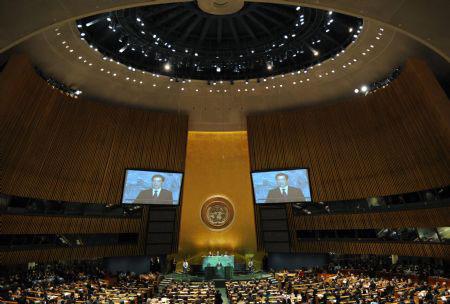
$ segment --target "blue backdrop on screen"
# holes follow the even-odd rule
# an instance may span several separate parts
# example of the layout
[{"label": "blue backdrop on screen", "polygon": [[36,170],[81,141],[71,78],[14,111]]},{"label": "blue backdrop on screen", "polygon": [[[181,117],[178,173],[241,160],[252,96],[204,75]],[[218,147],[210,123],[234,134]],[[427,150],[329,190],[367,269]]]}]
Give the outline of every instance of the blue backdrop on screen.
[{"label": "blue backdrop on screen", "polygon": [[[127,170],[125,180],[122,201],[123,204],[131,204],[135,203],[144,204],[154,204],[177,205],[179,204],[179,200],[183,174],[181,173],[177,173],[153,171]],[[151,178],[156,175],[161,175],[165,180],[159,179],[160,187],[156,186],[156,187]],[[158,180],[156,179],[156,184],[158,184]]]},{"label": "blue backdrop on screen", "polygon": [[[302,201],[311,202],[311,198],[308,173],[307,169],[297,169],[293,170],[284,170],[260,172],[252,172],[252,178],[255,200],[257,204],[272,203],[300,202]],[[276,176],[281,173],[284,174],[288,177],[286,180],[285,176],[279,176],[278,181],[277,181]]]}]

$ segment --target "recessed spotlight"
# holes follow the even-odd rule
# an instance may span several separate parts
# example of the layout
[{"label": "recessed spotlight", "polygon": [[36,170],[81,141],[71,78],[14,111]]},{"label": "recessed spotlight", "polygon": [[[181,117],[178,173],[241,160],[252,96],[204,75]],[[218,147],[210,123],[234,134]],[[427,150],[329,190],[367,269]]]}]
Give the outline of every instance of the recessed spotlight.
[{"label": "recessed spotlight", "polygon": [[355,90],[354,88],[354,93],[357,93],[355,94],[359,93],[359,89],[357,87]]},{"label": "recessed spotlight", "polygon": [[167,61],[164,65],[164,70],[166,71],[170,71],[171,69],[172,68],[170,63],[168,62]]},{"label": "recessed spotlight", "polygon": [[363,93],[368,91],[368,86],[364,85],[362,86],[361,87],[361,92],[363,92]]}]

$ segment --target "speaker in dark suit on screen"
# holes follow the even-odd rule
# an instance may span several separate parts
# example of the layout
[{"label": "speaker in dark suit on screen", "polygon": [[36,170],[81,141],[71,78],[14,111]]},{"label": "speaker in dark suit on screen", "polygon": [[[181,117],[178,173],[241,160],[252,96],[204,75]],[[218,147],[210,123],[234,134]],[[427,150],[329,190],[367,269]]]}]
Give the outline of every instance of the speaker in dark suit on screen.
[{"label": "speaker in dark suit on screen", "polygon": [[168,190],[162,188],[165,178],[161,175],[157,174],[152,176],[152,188],[150,189],[140,191],[140,192],[134,201],[134,203],[141,204],[163,204],[170,205],[174,204],[172,192]]},{"label": "speaker in dark suit on screen", "polygon": [[300,188],[292,187],[288,185],[289,181],[289,176],[284,173],[280,173],[275,176],[275,179],[278,187],[270,190],[268,193],[265,203],[291,202],[301,202],[305,201],[304,194]]}]

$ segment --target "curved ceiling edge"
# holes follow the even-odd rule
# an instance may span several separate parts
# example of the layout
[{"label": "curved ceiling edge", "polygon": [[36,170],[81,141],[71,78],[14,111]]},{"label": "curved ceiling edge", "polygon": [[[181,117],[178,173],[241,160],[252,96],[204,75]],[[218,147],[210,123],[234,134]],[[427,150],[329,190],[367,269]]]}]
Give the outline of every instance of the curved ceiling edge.
[{"label": "curved ceiling edge", "polygon": [[[300,1],[278,0],[255,1],[262,2],[279,3],[304,6],[323,9],[328,9],[350,15],[374,20],[399,31],[415,39],[443,57],[446,61],[450,63],[450,43],[447,38],[446,29],[450,26],[445,14],[450,8],[450,3],[445,0],[436,0],[432,7],[427,1],[407,1],[395,2],[388,0],[382,0],[375,2],[366,0],[353,3],[343,0],[304,0]],[[6,8],[6,3],[0,4],[0,11],[5,13],[0,14],[0,28],[5,30],[0,32],[0,53],[5,51],[25,40],[56,25],[84,17],[110,11],[132,7],[175,2],[189,2],[185,0],[174,1],[170,0],[146,1],[120,0],[113,4],[94,2],[80,5],[80,1],[65,1],[63,11],[59,6],[59,2],[48,2],[44,4],[35,2],[27,3],[26,8],[19,1],[11,3]],[[423,22],[419,23],[415,21],[418,16],[429,26],[423,26]],[[15,24],[16,28],[11,28],[11,24]],[[29,21],[33,19],[33,24]],[[444,16],[439,18],[435,16]]]}]

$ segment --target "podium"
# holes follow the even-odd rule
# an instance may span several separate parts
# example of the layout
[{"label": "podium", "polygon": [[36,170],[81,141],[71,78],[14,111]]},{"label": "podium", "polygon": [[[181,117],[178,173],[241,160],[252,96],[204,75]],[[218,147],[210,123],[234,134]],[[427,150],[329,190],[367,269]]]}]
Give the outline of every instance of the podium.
[{"label": "podium", "polygon": [[233,275],[234,267],[234,256],[222,255],[224,256],[205,256],[202,264],[202,268],[205,274],[205,279],[209,280],[212,279],[231,279]]},{"label": "podium", "polygon": [[226,280],[230,280],[232,279],[234,267],[229,266],[225,266],[227,267],[224,267],[225,271],[224,276]]}]

